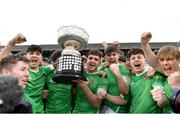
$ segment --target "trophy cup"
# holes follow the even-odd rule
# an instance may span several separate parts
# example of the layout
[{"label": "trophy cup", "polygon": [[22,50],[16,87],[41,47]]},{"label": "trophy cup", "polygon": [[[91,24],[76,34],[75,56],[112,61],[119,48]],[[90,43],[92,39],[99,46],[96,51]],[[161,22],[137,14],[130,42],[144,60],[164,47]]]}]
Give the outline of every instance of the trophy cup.
[{"label": "trophy cup", "polygon": [[58,44],[63,50],[61,54],[61,56],[58,60],[57,67],[55,74],[54,78],[53,76],[53,81],[58,82],[56,83],[70,84],[75,83],[71,81],[74,80],[80,79],[86,81],[88,80],[83,76],[83,66],[82,59],[81,55],[79,51],[84,49],[87,45],[89,36],[87,32],[83,29],[76,26],[64,26],[58,29]]}]

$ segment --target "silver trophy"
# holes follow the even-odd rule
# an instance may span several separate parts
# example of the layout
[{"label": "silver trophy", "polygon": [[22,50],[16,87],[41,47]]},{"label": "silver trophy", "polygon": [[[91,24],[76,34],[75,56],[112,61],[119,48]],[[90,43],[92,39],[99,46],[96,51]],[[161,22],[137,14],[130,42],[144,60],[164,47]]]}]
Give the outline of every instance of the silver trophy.
[{"label": "silver trophy", "polygon": [[83,66],[82,59],[81,55],[79,51],[85,49],[87,45],[89,36],[87,32],[83,29],[76,26],[64,26],[58,29],[58,44],[63,50],[61,56],[58,60],[58,64],[55,75],[52,80],[58,83],[68,84],[72,84],[73,83],[72,80],[75,80],[80,79],[85,81],[87,80],[83,75]]}]

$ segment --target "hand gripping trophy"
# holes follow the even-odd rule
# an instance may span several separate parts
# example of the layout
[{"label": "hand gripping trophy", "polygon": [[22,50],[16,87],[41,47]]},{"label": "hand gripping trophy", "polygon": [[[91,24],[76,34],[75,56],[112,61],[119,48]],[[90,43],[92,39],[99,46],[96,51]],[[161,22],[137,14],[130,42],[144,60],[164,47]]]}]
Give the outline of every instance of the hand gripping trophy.
[{"label": "hand gripping trophy", "polygon": [[58,29],[58,44],[63,50],[61,56],[58,60],[57,66],[58,64],[55,75],[52,80],[58,83],[68,84],[72,84],[73,83],[72,80],[78,80],[76,79],[86,80],[84,81],[88,80],[83,76],[83,67],[81,55],[78,51],[83,50],[87,45],[89,36],[87,32],[83,29],[76,26],[64,26]]}]

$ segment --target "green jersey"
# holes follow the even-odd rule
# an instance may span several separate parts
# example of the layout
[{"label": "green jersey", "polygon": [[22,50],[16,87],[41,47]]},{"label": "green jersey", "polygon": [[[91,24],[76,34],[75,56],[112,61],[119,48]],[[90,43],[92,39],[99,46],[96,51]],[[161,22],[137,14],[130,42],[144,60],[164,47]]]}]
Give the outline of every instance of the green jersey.
[{"label": "green jersey", "polygon": [[[29,74],[29,79],[24,91],[25,96],[26,96],[30,97],[33,101],[32,107],[34,113],[42,113],[43,111],[44,106],[42,98],[43,91],[45,84],[47,76],[48,75],[50,75],[52,71],[53,70],[47,67],[42,67],[44,66],[40,67],[38,71],[37,72],[30,69],[29,73],[30,75]],[[32,101],[28,101],[31,102],[32,102]]]},{"label": "green jersey", "polygon": [[131,100],[130,112],[133,113],[162,113],[162,109],[158,106],[156,101],[153,100],[152,95],[150,91],[155,87],[161,87],[159,88],[163,89],[163,84],[166,79],[165,78],[163,75],[157,72],[154,74],[153,78],[149,79],[146,78],[147,74],[147,72],[143,72],[142,74],[137,76],[133,74],[131,76],[131,82],[130,86]]},{"label": "green jersey", "polygon": [[[98,113],[100,111],[99,108],[97,108],[93,107],[93,106],[88,100],[81,89],[78,86],[77,88],[77,93],[75,101],[75,107],[73,113]],[[87,86],[88,86],[91,91],[95,94],[98,94],[98,92],[101,88],[102,89],[106,91],[107,90],[108,82],[105,78],[103,78],[97,73],[86,73],[88,72],[84,73],[85,77],[87,78],[89,82]]]},{"label": "green jersey", "polygon": [[166,96],[168,100],[168,104],[164,107],[163,108],[163,113],[172,113],[172,109],[170,105],[171,98],[173,97],[173,91],[169,84],[168,83],[167,79],[164,84],[164,91]]},{"label": "green jersey", "polygon": [[68,84],[62,84],[54,82],[52,79],[54,75],[54,73],[52,73],[52,74],[48,76],[47,80],[46,84],[47,83],[48,95],[46,99],[46,103],[45,110],[46,113],[70,113],[72,108],[71,100],[72,96],[71,89],[72,89],[72,85]]},{"label": "green jersey", "polygon": [[[118,82],[116,78],[116,76],[114,76],[109,68],[110,67],[106,68],[105,69],[106,75],[107,75],[106,77],[109,83],[107,93],[114,96],[120,96],[122,95],[120,91],[119,90]],[[105,99],[104,101],[104,105],[105,105],[111,108],[114,112],[119,113],[127,113],[129,111],[129,107],[127,103],[127,105],[118,105],[111,102]],[[130,73],[128,69],[125,65],[121,64],[120,63],[119,68],[120,72],[123,77],[123,79],[127,79],[129,78]],[[123,97],[125,98],[123,99],[126,99],[128,101],[130,97],[131,96],[127,95]],[[128,80],[124,80],[126,81]],[[129,80],[128,81],[129,83]]]}]

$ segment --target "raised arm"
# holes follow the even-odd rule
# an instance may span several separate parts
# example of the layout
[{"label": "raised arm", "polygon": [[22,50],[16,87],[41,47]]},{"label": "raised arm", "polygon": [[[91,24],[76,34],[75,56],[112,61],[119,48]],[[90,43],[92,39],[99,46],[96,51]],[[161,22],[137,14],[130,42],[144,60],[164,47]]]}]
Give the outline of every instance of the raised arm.
[{"label": "raised arm", "polygon": [[151,49],[150,44],[149,46],[149,42],[152,37],[152,36],[151,32],[144,32],[141,36],[141,45],[145,55],[145,57],[150,66],[151,66],[157,71],[162,72],[162,69],[161,68],[157,57]]},{"label": "raised arm", "polygon": [[5,57],[8,56],[8,55],[12,50],[15,45],[15,44],[19,44],[25,42],[26,40],[26,38],[20,33],[18,34],[14,37],[14,38],[10,40],[6,46],[1,50],[0,55],[0,60]]},{"label": "raised arm", "polygon": [[105,49],[108,47],[108,43],[104,41],[104,42],[101,43],[101,44],[104,50]]}]

